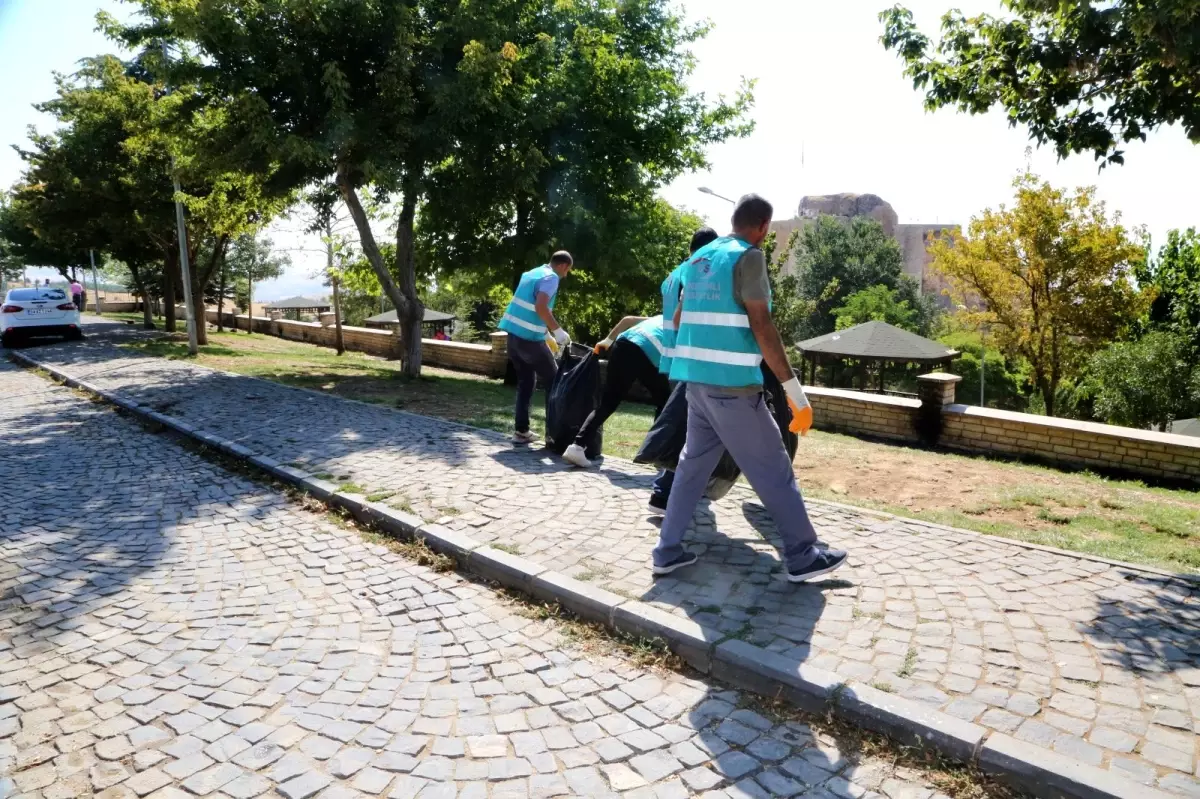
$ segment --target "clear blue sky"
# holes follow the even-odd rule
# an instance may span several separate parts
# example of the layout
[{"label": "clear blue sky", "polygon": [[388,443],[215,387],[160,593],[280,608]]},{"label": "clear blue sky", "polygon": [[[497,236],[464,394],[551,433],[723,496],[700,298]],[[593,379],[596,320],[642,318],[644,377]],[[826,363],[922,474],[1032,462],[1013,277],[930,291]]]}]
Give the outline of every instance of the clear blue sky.
[{"label": "clear blue sky", "polygon": [[[757,78],[754,135],[713,148],[711,172],[682,176],[663,192],[668,200],[700,212],[719,228],[726,224],[728,205],[696,192],[704,184],[727,196],[755,190],[775,202],[778,218],[791,216],[802,195],[849,191],[877,193],[892,204],[903,222],[967,222],[978,210],[1010,200],[1012,178],[1023,166],[1027,138],[1023,130],[1010,129],[999,113],[971,118],[949,110],[927,115],[917,94],[901,74],[898,60],[879,45],[877,11],[893,0],[830,2],[809,0],[685,0],[688,16],[713,20],[716,28],[695,50],[699,62],[692,86],[711,95],[735,90],[742,76]],[[48,124],[30,105],[53,96],[52,70],[70,71],[81,57],[114,50],[93,28],[97,8],[127,15],[130,6],[111,0],[0,0],[0,145],[23,141],[28,124]],[[1060,163],[1049,150],[1034,152],[1033,169],[1057,185],[1095,185],[1111,208],[1123,211],[1125,223],[1146,225],[1158,241],[1169,228],[1200,225],[1200,205],[1194,198],[1200,179],[1200,146],[1190,144],[1177,128],[1152,133],[1147,143],[1128,147],[1126,165],[1098,172],[1090,156],[1077,156]],[[262,287],[258,300],[321,289],[311,278],[320,256],[296,251],[294,267],[285,278]],[[955,5],[967,13],[1000,8],[988,0],[906,0],[918,22],[932,31],[944,10]],[[0,148],[0,186],[10,185],[20,173],[20,160],[9,147]],[[275,241],[290,247],[313,246],[288,232],[296,224],[284,222]]]}]

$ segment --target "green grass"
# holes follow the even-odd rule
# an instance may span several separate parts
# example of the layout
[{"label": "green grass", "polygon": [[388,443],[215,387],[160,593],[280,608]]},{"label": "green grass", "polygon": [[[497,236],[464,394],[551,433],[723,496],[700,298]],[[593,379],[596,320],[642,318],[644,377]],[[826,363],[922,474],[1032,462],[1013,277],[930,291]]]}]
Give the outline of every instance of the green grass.
[{"label": "green grass", "polygon": [[[1200,573],[1200,496],[1197,492],[1149,486],[1137,481],[1108,479],[1088,473],[1070,473],[1048,467],[872,442],[849,436],[815,431],[803,440],[795,461],[798,479],[807,497],[832,500],[960,528],[1182,572]],[[332,350],[262,335],[209,332],[210,344],[202,348],[196,361],[204,365],[507,433],[511,431],[514,390],[496,380],[429,367],[415,381],[401,376],[399,363],[354,353],[338,356]],[[608,421],[604,430],[604,451],[609,455],[631,459],[652,422],[653,410],[646,406],[626,402]],[[126,344],[145,353],[175,359],[187,358],[185,341],[178,337]],[[534,429],[545,428],[541,392],[533,405]]]},{"label": "green grass", "polygon": [[490,547],[518,557],[521,553],[521,550],[519,546],[514,544],[500,543],[493,543]]}]

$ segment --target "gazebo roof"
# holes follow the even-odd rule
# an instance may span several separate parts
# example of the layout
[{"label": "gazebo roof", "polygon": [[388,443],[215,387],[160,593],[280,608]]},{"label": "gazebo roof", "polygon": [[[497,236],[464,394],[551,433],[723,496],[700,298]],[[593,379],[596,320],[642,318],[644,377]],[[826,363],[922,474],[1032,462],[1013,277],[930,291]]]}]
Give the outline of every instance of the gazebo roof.
[{"label": "gazebo roof", "polygon": [[317,299],[301,296],[296,296],[289,298],[266,304],[265,308],[280,310],[295,310],[325,308],[331,307],[330,302],[324,299]]},{"label": "gazebo roof", "polygon": [[[456,315],[425,308],[422,322],[427,323],[449,322],[456,319]],[[384,324],[393,324],[398,323],[398,315],[397,310],[392,310],[366,319],[367,323]]]},{"label": "gazebo roof", "polygon": [[823,355],[838,358],[849,358],[880,361],[924,363],[949,361],[960,356],[959,352],[948,348],[943,344],[920,336],[880,321],[871,321],[801,342],[798,346],[805,355]]}]

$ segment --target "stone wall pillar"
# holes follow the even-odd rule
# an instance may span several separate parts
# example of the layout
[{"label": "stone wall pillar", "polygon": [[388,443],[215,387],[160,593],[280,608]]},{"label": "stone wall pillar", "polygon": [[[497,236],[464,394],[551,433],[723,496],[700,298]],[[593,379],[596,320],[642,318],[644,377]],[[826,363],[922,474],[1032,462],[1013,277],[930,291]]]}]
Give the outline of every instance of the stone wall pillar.
[{"label": "stone wall pillar", "polygon": [[488,334],[491,348],[491,371],[490,376],[505,379],[506,384],[509,384],[509,365],[507,351],[508,334],[502,330]]},{"label": "stone wall pillar", "polygon": [[947,373],[936,372],[918,376],[918,396],[921,404],[916,417],[915,424],[918,437],[927,447],[936,445],[943,429],[943,416],[944,408],[955,403],[956,384],[962,380],[960,376]]}]

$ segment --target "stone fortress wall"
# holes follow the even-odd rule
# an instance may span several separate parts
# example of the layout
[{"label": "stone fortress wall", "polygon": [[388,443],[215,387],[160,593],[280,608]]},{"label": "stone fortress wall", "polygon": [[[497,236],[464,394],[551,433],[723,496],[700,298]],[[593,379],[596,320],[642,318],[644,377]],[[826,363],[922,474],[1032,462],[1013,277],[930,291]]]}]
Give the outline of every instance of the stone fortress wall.
[{"label": "stone fortress wall", "polygon": [[[897,240],[903,253],[905,274],[917,281],[924,293],[937,296],[944,307],[949,307],[950,299],[942,293],[946,286],[945,281],[930,269],[931,258],[928,252],[928,244],[932,239],[958,227],[953,224],[899,223],[897,213],[888,202],[873,194],[842,193],[832,195],[806,196],[801,199],[795,216],[787,220],[776,220],[771,226],[780,245],[784,244],[792,233],[823,214],[848,219],[858,216],[870,217],[880,222],[886,234]],[[789,258],[786,268],[795,268],[794,256]]]}]

